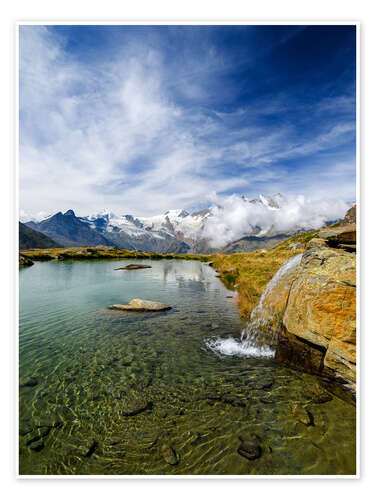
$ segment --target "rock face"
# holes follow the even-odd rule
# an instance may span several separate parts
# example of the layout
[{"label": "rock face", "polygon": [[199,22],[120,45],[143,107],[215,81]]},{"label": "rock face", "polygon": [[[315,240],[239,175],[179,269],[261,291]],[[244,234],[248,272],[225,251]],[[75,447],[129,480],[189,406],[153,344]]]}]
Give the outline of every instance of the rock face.
[{"label": "rock face", "polygon": [[356,205],[353,206],[353,207],[349,209],[345,216],[344,220],[344,224],[351,224],[356,223]]},{"label": "rock face", "polygon": [[73,210],[69,210],[64,213],[60,212],[38,223],[28,222],[27,226],[42,233],[57,242],[57,246],[73,247],[76,246],[95,246],[99,245],[114,246],[114,244],[95,230],[91,229],[89,225],[74,214]]},{"label": "rock face", "polygon": [[171,306],[158,302],[151,301],[137,298],[132,300],[127,304],[115,304],[109,307],[109,309],[117,310],[130,311],[139,311],[143,312],[148,311],[163,311],[171,309]]},{"label": "rock face", "polygon": [[349,224],[336,228],[328,228],[320,231],[319,237],[311,240],[308,248],[303,255],[299,269],[290,289],[289,295],[282,321],[276,353],[276,358],[298,368],[333,378],[355,391],[356,371],[356,240],[355,224]]},{"label": "rock face", "polygon": [[230,243],[223,248],[221,252],[226,254],[237,253],[244,253],[252,251],[263,248],[270,248],[284,241],[290,237],[293,233],[276,233],[278,234],[260,237],[256,236],[247,236],[235,241]]},{"label": "rock face", "polygon": [[40,248],[38,249],[51,248],[57,248],[61,247],[61,245],[49,237],[39,231],[35,230],[20,222],[19,223],[19,247],[21,250],[23,249]]}]

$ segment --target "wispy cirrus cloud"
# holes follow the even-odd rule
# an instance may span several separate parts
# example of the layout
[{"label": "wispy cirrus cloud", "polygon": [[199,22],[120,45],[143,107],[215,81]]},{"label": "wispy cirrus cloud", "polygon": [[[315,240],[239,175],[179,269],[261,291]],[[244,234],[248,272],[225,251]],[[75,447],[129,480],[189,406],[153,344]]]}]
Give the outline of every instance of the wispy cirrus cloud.
[{"label": "wispy cirrus cloud", "polygon": [[[353,198],[355,173],[354,146],[355,124],[350,99],[340,87],[335,95],[317,95],[314,104],[296,99],[292,88],[283,92],[259,91],[258,86],[263,81],[269,85],[270,74],[262,74],[261,58],[246,40],[236,42],[241,49],[241,56],[238,62],[229,42],[224,46],[219,33],[184,29],[138,31],[125,28],[105,32],[106,38],[95,47],[87,46],[77,34],[42,26],[20,27],[20,195],[22,209],[32,214],[73,208],[82,215],[107,206],[116,212],[149,215],[175,207],[192,208],[207,205],[213,192],[225,196],[234,193],[251,195],[276,191],[314,195],[325,189],[332,195]],[[279,44],[271,40],[265,52],[268,58]],[[349,165],[342,172],[339,189],[336,172],[341,164]],[[325,186],[318,184],[316,172],[324,172]],[[293,38],[284,34],[283,49]],[[255,72],[251,81],[246,72]]]}]

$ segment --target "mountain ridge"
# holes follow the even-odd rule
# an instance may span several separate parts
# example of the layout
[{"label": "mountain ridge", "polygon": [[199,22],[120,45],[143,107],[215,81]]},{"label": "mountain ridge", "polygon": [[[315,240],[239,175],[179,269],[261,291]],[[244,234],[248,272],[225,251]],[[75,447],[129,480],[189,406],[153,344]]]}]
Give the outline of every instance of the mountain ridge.
[{"label": "mountain ridge", "polygon": [[[162,214],[145,217],[129,214],[117,215],[109,210],[86,216],[76,216],[73,210],[69,209],[65,213],[59,212],[41,221],[27,221],[26,225],[45,234],[64,246],[76,246],[99,245],[114,246],[124,249],[166,253],[212,253],[218,251],[225,253],[247,252],[260,248],[267,248],[303,230],[311,229],[313,224],[306,217],[302,223],[286,221],[288,228],[278,227],[277,222],[287,206],[288,201],[282,194],[278,193],[272,196],[259,195],[257,199],[248,199],[244,195],[233,200],[238,203],[228,215],[228,208],[218,204],[190,213],[183,209],[168,210]],[[246,218],[239,230],[235,227],[238,223],[238,213],[246,211]],[[292,209],[290,217],[294,217]],[[231,231],[233,225],[236,229]]]}]

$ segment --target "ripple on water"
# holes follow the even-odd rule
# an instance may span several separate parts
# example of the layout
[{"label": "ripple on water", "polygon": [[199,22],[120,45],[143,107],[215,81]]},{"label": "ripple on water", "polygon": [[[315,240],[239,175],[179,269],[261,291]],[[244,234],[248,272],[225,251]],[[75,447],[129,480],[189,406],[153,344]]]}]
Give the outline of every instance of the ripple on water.
[{"label": "ripple on water", "polygon": [[[20,474],[355,474],[355,407],[338,397],[317,398],[313,395],[326,391],[315,376],[296,372],[276,364],[272,357],[255,357],[239,350],[237,340],[243,328],[235,306],[210,267],[194,262],[153,261],[149,276],[136,271],[130,276],[112,272],[119,262],[96,262],[50,263],[36,264],[20,277],[20,379],[23,384],[19,392],[20,438]],[[104,311],[108,304],[128,301],[137,295],[173,305],[171,313],[155,315],[120,315]],[[256,460],[249,460],[238,454],[239,436],[258,435],[263,454]],[[172,446],[179,458],[178,464],[168,464],[163,457],[162,445]],[[314,426],[302,423],[296,418],[305,410],[314,417]],[[217,355],[220,345],[230,356]],[[128,407],[140,409],[135,415],[129,415]],[[293,412],[294,405],[298,405],[298,413]]]}]

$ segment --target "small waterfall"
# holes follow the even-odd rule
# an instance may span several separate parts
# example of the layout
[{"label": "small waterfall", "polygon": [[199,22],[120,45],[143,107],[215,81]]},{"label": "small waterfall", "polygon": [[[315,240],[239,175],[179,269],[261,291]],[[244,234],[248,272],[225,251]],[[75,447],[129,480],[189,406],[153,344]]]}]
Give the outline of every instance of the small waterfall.
[{"label": "small waterfall", "polygon": [[280,268],[269,282],[258,303],[251,313],[250,320],[246,328],[242,331],[240,340],[233,338],[217,338],[207,342],[208,347],[224,355],[231,355],[251,357],[273,357],[275,353],[275,321],[277,324],[277,306],[281,304],[285,301],[289,291],[291,278],[294,276],[296,268],[301,263],[302,253],[287,260]]}]

